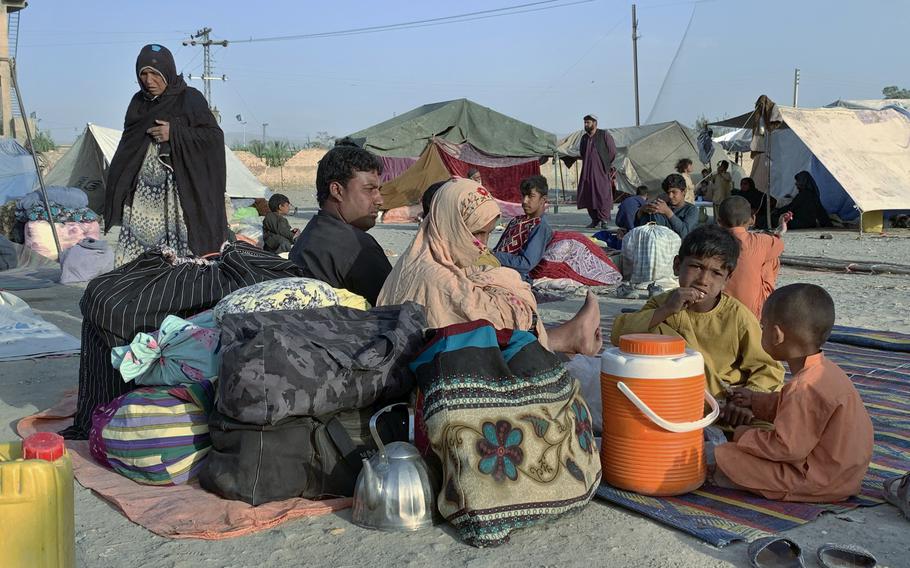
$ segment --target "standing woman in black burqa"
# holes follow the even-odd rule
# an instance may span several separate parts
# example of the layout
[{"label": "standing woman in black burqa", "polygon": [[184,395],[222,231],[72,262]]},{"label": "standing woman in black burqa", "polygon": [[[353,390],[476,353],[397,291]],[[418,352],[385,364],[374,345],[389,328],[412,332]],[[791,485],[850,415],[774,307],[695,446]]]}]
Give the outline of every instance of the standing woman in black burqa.
[{"label": "standing woman in black burqa", "polygon": [[142,48],[136,62],[135,72],[141,89],[133,96],[126,113],[124,131],[109,170],[104,213],[106,231],[115,225],[122,225],[114,258],[117,266],[128,263],[146,251],[160,247],[170,247],[180,256],[200,256],[219,251],[228,234],[224,200],[226,177],[224,136],[203,95],[197,90],[187,86],[182,75],[178,75],[171,51],[161,45],[151,44]]}]

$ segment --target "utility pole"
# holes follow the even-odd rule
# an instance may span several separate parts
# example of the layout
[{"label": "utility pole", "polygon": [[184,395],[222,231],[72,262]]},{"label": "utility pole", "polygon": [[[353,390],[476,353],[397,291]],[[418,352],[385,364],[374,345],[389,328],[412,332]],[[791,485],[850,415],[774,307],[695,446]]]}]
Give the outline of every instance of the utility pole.
[{"label": "utility pole", "polygon": [[199,76],[187,75],[188,79],[201,79],[204,83],[204,95],[208,103],[210,109],[220,122],[220,115],[216,106],[212,104],[211,89],[211,81],[216,80],[226,81],[228,79],[224,74],[219,77],[213,75],[213,63],[210,49],[212,45],[228,46],[228,40],[215,41],[210,39],[210,35],[213,30],[209,27],[204,27],[196,32],[190,39],[182,42],[183,46],[194,46],[201,45],[204,51],[203,56],[204,56],[203,75]]},{"label": "utility pole", "polygon": [[266,123],[262,123],[262,141],[264,145],[266,141],[266,127],[270,124]]},{"label": "utility pole", "polygon": [[636,5],[632,3],[632,36],[633,58],[633,80],[634,88],[635,110],[635,122],[636,126],[640,126],[639,88],[638,72],[637,41],[639,37],[637,33],[637,29],[638,23],[636,13]]},{"label": "utility pole", "polygon": [[793,102],[793,107],[798,107],[798,94],[799,88],[800,72],[799,68],[795,68],[794,79]]}]

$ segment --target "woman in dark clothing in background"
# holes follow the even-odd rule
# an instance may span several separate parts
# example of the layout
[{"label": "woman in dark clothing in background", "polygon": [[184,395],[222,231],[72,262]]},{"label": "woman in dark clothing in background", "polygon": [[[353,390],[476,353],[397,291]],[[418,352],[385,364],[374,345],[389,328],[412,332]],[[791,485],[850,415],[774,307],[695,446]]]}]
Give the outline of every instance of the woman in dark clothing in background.
[{"label": "woman in dark clothing in background", "polygon": [[776,205],[776,200],[768,194],[758,190],[753,179],[750,177],[741,178],[740,185],[740,189],[732,192],[732,196],[740,196],[746,199],[750,204],[752,211],[756,218],[756,223],[755,227],[761,229],[766,229],[768,224],[767,215],[770,202],[770,209],[773,210]]},{"label": "woman in dark clothing in background", "polygon": [[772,220],[777,226],[777,220],[783,213],[792,212],[794,217],[788,224],[788,229],[801,229],[833,226],[830,219],[820,200],[820,193],[814,180],[809,172],[803,171],[795,175],[796,187],[798,192],[791,202],[785,206],[775,209],[772,214]]},{"label": "woman in dark clothing in background", "polygon": [[200,91],[186,85],[182,75],[178,75],[171,51],[161,45],[151,44],[142,48],[136,62],[135,73],[141,89],[133,97],[127,109],[123,134],[109,169],[104,214],[106,231],[115,225],[121,225],[115,260],[117,266],[128,263],[146,251],[159,247],[170,247],[180,256],[201,255],[219,251],[228,234],[224,202],[226,175],[224,135]]}]

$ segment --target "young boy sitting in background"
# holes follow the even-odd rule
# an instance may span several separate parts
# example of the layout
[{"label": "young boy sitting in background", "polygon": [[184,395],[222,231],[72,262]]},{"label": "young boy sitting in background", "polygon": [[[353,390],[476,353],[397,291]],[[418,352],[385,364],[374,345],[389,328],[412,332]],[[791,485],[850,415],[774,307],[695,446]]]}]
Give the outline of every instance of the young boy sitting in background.
[{"label": "young boy sitting in background", "polygon": [[298,230],[292,230],[286,216],[290,210],[290,202],[286,195],[280,194],[273,194],[268,201],[270,212],[263,218],[263,238],[264,250],[276,253],[291,252]]},{"label": "young boy sitting in background", "polygon": [[838,366],[825,358],[820,349],[831,333],[835,318],[834,303],[829,294],[819,286],[808,284],[793,284],[774,291],[765,303],[762,318],[762,346],[775,360],[786,361],[793,376],[780,392],[763,393],[742,389],[733,390],[732,404],[751,411],[757,419],[773,421],[774,429],[769,431],[741,426],[736,429],[733,443],[717,445],[713,452],[717,463],[714,478],[716,484],[750,491],[775,500],[810,502],[836,502],[858,494],[873,452],[873,426],[861,398],[850,380]]},{"label": "young boy sitting in background", "polygon": [[700,352],[704,356],[707,388],[712,395],[723,398],[730,386],[743,386],[755,391],[766,392],[778,390],[783,382],[783,368],[762,349],[759,323],[753,314],[739,301],[722,292],[737,265],[740,245],[729,232],[715,225],[707,225],[695,229],[684,238],[674,262],[674,270],[679,276],[679,289],[652,297],[639,312],[617,316],[612,331],[612,343],[617,346],[621,335],[633,333],[655,333],[683,337],[690,348]]},{"label": "young boy sitting in background", "polygon": [[792,217],[792,212],[781,215],[780,226],[774,234],[752,233],[747,230],[756,223],[749,201],[739,196],[732,196],[720,203],[718,210],[718,224],[727,229],[740,243],[740,255],[736,270],[731,276],[725,288],[726,293],[739,300],[759,318],[765,300],[774,290],[780,266],[780,256],[784,249],[784,243],[781,237],[786,231],[788,222]]},{"label": "young boy sitting in background", "polygon": [[520,185],[520,191],[522,195],[522,208],[525,214],[511,220],[493,251],[494,255],[502,265],[516,270],[526,282],[531,283],[530,272],[540,263],[546,249],[553,237],[553,232],[543,215],[548,201],[548,184],[545,176],[537,175],[523,179]]}]

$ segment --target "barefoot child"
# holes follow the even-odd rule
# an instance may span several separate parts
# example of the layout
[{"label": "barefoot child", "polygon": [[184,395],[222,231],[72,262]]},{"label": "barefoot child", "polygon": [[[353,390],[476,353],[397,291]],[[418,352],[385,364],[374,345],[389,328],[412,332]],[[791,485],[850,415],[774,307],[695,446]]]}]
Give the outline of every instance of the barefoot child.
[{"label": "barefoot child", "polygon": [[621,335],[632,333],[656,333],[683,337],[690,348],[700,352],[704,357],[707,388],[712,395],[722,398],[729,386],[744,386],[752,390],[766,392],[779,389],[783,381],[783,368],[763,350],[760,341],[761,333],[757,319],[743,304],[722,292],[736,266],[739,253],[739,244],[729,232],[715,225],[707,225],[695,229],[686,236],[674,261],[674,270],[679,276],[680,288],[651,298],[638,313],[618,315],[612,329],[612,343],[617,346]]},{"label": "barefoot child", "polygon": [[732,196],[720,203],[718,210],[718,224],[727,229],[740,243],[740,255],[735,272],[731,276],[725,288],[726,293],[738,299],[755,314],[756,318],[760,318],[762,306],[767,298],[774,290],[780,264],[780,256],[784,249],[784,243],[781,237],[786,231],[788,221],[793,216],[790,212],[781,216],[780,226],[773,235],[749,232],[749,228],[755,224],[755,218],[750,204],[744,197]]},{"label": "barefoot child", "polygon": [[720,444],[714,451],[717,464],[714,478],[717,484],[742,488],[774,500],[812,502],[836,502],[858,494],[872,456],[873,444],[873,426],[861,398],[850,380],[838,366],[825,358],[821,350],[831,331],[835,318],[833,299],[822,288],[809,284],[793,284],[775,291],[765,303],[762,319],[762,346],[774,359],[787,362],[793,377],[778,393],[761,393],[740,389],[734,391],[732,403],[751,410],[758,419],[773,421],[774,429],[770,431],[741,426],[736,430],[733,443]]}]

